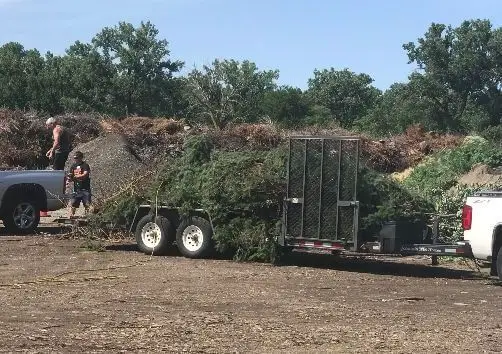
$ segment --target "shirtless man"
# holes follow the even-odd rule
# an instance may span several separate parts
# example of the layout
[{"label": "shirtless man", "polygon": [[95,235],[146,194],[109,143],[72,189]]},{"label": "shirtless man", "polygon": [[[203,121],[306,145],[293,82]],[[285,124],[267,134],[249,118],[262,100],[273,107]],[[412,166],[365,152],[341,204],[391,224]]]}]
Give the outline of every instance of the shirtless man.
[{"label": "shirtless man", "polygon": [[70,135],[67,129],[60,125],[57,119],[50,117],[46,122],[47,129],[52,129],[53,135],[53,144],[51,148],[47,151],[46,155],[52,163],[54,170],[64,170],[66,161],[71,150],[71,146]]}]

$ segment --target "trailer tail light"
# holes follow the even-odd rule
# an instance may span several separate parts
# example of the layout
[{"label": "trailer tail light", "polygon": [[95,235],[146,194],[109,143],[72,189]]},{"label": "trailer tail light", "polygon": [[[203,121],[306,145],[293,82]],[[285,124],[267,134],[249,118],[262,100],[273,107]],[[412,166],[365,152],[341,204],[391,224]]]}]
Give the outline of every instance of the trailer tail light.
[{"label": "trailer tail light", "polygon": [[472,221],[472,207],[468,205],[464,205],[462,212],[462,226],[464,230],[469,230],[471,229]]}]

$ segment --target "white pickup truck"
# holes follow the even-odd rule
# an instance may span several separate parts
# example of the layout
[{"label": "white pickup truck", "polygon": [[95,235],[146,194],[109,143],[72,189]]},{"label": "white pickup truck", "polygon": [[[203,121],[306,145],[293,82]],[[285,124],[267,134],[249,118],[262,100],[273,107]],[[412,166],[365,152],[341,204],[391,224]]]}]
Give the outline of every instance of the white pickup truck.
[{"label": "white pickup truck", "polygon": [[65,205],[66,178],[65,171],[53,170],[28,170],[24,171],[0,171],[0,218],[3,222],[4,227],[10,232],[17,234],[27,234],[32,232],[37,228],[40,221],[40,211],[54,211],[63,208]]},{"label": "white pickup truck", "polygon": [[468,242],[471,247],[473,256],[476,259],[491,262],[491,275],[498,275],[499,279],[502,280],[502,192],[498,191],[481,191],[467,198],[462,213],[462,226],[464,230],[464,241]]}]

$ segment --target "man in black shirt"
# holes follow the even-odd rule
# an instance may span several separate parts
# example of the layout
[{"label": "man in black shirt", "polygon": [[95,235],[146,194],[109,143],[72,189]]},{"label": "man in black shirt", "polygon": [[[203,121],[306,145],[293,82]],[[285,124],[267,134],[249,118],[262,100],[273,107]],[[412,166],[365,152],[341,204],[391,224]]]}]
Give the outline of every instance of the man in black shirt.
[{"label": "man in black shirt", "polygon": [[73,196],[70,203],[71,212],[70,217],[73,217],[77,208],[79,207],[81,202],[83,203],[86,213],[88,212],[91,204],[91,194],[90,171],[90,167],[83,159],[83,152],[77,151],[74,155],[75,162],[71,166],[69,174],[69,178],[73,183]]}]

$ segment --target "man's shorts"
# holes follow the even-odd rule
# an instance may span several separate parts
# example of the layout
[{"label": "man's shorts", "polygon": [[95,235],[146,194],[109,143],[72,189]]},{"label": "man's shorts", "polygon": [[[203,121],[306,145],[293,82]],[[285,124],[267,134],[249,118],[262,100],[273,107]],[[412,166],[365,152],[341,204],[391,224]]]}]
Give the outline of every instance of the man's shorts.
[{"label": "man's shorts", "polygon": [[85,207],[89,206],[91,203],[91,194],[89,191],[85,190],[82,190],[75,192],[71,200],[71,206],[75,208],[79,208],[81,201]]},{"label": "man's shorts", "polygon": [[56,152],[55,154],[54,152],[53,163],[53,169],[56,170],[64,170],[66,162],[68,158],[69,154],[69,152]]}]

